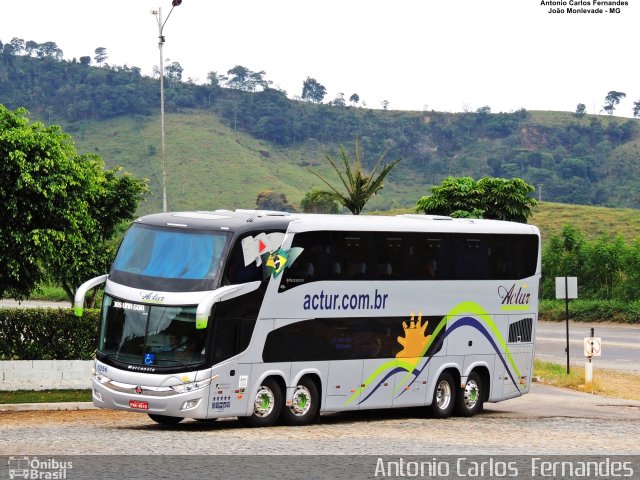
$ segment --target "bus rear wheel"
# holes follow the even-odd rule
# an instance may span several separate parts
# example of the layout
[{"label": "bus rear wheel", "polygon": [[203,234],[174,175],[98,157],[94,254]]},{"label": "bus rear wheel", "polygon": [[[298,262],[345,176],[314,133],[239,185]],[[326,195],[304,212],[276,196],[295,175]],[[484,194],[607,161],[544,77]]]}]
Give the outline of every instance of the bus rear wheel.
[{"label": "bus rear wheel", "polygon": [[268,378],[262,382],[257,391],[253,401],[253,411],[251,415],[247,417],[242,417],[243,421],[248,425],[252,427],[265,427],[273,425],[278,419],[282,410],[283,398],[283,394],[280,386],[273,378]]},{"label": "bus rear wheel", "polygon": [[455,390],[453,377],[450,373],[445,371],[439,376],[434,392],[431,407],[431,412],[433,417],[441,419],[448,418],[453,411],[455,404]]},{"label": "bus rear wheel", "polygon": [[181,422],[185,418],[181,417],[175,417],[162,415],[152,414],[147,414],[151,419],[157,423],[164,425],[176,425]]},{"label": "bus rear wheel", "polygon": [[282,416],[283,420],[287,425],[294,426],[310,425],[315,419],[319,411],[319,395],[317,386],[310,378],[306,377],[301,379],[293,394],[291,405],[285,405],[282,411]]},{"label": "bus rear wheel", "polygon": [[484,394],[483,389],[482,380],[476,372],[472,372],[469,376],[465,385],[465,388],[459,392],[456,401],[456,413],[461,416],[470,417],[479,412],[482,408]]}]

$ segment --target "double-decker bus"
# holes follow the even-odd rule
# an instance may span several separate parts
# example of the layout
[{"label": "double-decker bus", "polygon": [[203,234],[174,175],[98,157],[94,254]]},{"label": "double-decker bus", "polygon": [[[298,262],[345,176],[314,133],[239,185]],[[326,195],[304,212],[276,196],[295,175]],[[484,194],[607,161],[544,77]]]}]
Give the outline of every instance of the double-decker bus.
[{"label": "double-decker bus", "polygon": [[96,407],[146,413],[157,422],[170,425],[185,418],[202,419],[239,417],[252,426],[270,426],[280,419],[288,425],[310,424],[320,412],[423,406],[440,419],[453,414],[472,416],[487,402],[495,402],[527,394],[531,382],[540,272],[540,234],[536,226],[507,222],[420,215],[378,216],[319,215],[246,210],[152,214],[135,220],[122,241],[109,274],[88,281],[78,289],[74,306],[80,315],[86,291],[105,282],[92,387]]}]

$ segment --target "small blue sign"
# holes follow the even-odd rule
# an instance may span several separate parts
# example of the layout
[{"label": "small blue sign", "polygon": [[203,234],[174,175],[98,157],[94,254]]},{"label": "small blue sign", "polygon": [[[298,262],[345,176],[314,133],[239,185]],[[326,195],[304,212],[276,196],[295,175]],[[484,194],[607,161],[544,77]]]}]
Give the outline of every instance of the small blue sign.
[{"label": "small blue sign", "polygon": [[144,364],[147,365],[152,365],[154,364],[155,354],[151,353],[145,353],[144,356]]}]

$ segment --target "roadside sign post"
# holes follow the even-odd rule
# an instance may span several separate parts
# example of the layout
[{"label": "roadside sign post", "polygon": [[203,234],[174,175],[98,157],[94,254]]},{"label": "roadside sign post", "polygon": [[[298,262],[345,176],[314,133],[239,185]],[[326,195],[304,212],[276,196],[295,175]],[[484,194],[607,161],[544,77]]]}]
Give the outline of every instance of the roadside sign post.
[{"label": "roadside sign post", "polygon": [[577,277],[563,277],[555,277],[556,291],[556,299],[565,299],[566,321],[566,344],[567,374],[571,373],[570,372],[569,339],[569,298],[573,299],[577,298]]},{"label": "roadside sign post", "polygon": [[584,354],[587,359],[585,366],[585,389],[592,385],[593,379],[593,367],[592,358],[596,356],[601,356],[601,347],[602,343],[600,337],[594,337],[594,328],[591,328],[591,332],[590,337],[584,337]]}]

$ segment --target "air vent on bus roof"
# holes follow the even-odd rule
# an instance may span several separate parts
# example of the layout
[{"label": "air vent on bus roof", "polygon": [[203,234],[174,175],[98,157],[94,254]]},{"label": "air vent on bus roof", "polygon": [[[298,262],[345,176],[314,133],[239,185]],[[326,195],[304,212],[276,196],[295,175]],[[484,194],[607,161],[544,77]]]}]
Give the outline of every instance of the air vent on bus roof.
[{"label": "air vent on bus roof", "polygon": [[277,217],[290,216],[289,212],[280,211],[264,210],[260,210],[236,209],[235,212],[240,213],[246,214],[252,216],[246,222],[252,222],[255,218],[264,217],[268,217],[272,216]]},{"label": "air vent on bus roof", "polygon": [[175,217],[196,219],[213,220],[228,218],[230,217],[227,215],[221,215],[215,212],[203,212],[197,211],[199,212],[180,212],[172,214]]},{"label": "air vent on bus roof", "polygon": [[410,218],[426,220],[453,220],[453,218],[449,216],[432,215],[418,214],[402,214],[397,216],[405,218]]}]

